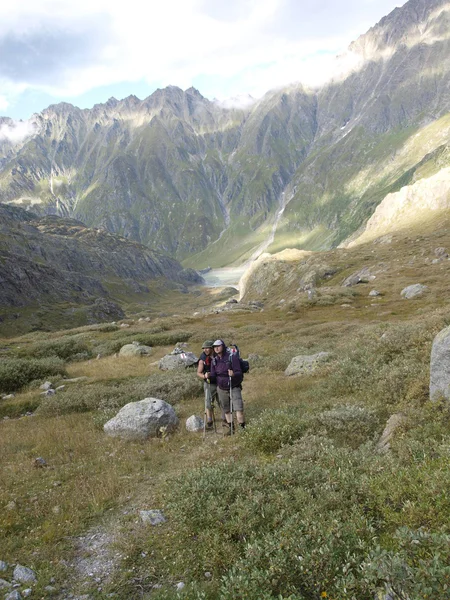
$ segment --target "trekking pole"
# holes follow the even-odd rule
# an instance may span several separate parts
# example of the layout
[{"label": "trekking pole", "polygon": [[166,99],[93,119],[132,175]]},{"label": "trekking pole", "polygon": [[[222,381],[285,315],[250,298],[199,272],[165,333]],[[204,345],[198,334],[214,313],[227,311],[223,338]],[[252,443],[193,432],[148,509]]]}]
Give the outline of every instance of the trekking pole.
[{"label": "trekking pole", "polygon": [[216,422],[215,417],[214,406],[214,402],[211,395],[211,390],[210,385],[209,383],[209,388],[211,399],[211,405],[212,417],[214,429],[215,434],[217,434]]},{"label": "trekking pole", "polygon": [[232,389],[232,379],[230,375],[229,379],[230,383],[230,409],[231,417],[230,432],[232,436],[233,434],[233,425],[234,427],[233,420],[233,408]]},{"label": "trekking pole", "polygon": [[205,394],[205,401],[204,416],[203,435],[203,441],[205,440],[206,436],[206,430],[207,412],[207,398]]}]

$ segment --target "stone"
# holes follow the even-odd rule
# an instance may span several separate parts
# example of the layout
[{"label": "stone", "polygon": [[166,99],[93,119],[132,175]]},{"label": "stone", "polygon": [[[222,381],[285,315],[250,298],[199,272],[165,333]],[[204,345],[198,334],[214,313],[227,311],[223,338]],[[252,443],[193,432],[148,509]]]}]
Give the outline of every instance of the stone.
[{"label": "stone", "polygon": [[131,344],[127,344],[121,347],[119,352],[119,356],[136,356],[151,355],[152,349],[150,346],[142,345],[138,342],[134,342]]},{"label": "stone", "polygon": [[313,355],[301,355],[293,358],[285,371],[286,376],[309,374],[313,373],[320,365],[328,361],[331,353],[325,352],[320,352]]},{"label": "stone", "polygon": [[372,280],[376,278],[367,267],[366,267],[361,270],[349,276],[340,284],[344,287],[351,287],[358,284],[363,283],[367,283]]},{"label": "stone", "polygon": [[185,587],[185,583],[183,582],[178,582],[176,585],[176,589],[180,591],[181,590]]},{"label": "stone", "polygon": [[401,291],[401,296],[406,299],[411,299],[420,296],[428,289],[427,286],[420,284],[415,284],[408,286]]},{"label": "stone", "polygon": [[56,393],[54,389],[47,389],[47,390],[41,393],[41,395],[46,396],[44,397],[49,397],[55,395],[55,393]]},{"label": "stone", "polygon": [[377,451],[381,453],[388,452],[390,449],[391,442],[395,434],[398,429],[406,420],[406,415],[402,413],[398,413],[392,415],[388,420],[386,424],[385,428],[377,444]]},{"label": "stone", "polygon": [[190,432],[199,432],[203,430],[204,426],[204,420],[200,417],[196,415],[191,415],[186,421],[186,430]]},{"label": "stone", "polygon": [[7,571],[8,567],[8,564],[4,561],[0,560],[0,572],[4,572]]},{"label": "stone", "polygon": [[130,326],[130,325],[126,323],[123,323],[119,326],[122,328],[129,328]]},{"label": "stone", "polygon": [[40,457],[38,457],[34,459],[34,463],[33,464],[35,468],[44,468],[48,466],[47,463],[44,458]]},{"label": "stone", "polygon": [[198,362],[198,358],[191,352],[179,352],[181,353],[167,355],[160,359],[159,364],[159,369],[164,370],[171,370],[185,368],[194,365]]},{"label": "stone", "polygon": [[13,590],[13,591],[6,595],[4,599],[5,600],[21,600],[22,598],[22,597],[19,591],[15,590]]},{"label": "stone", "polygon": [[372,297],[376,297],[381,296],[381,293],[377,290],[374,289],[369,292],[369,296]]},{"label": "stone", "polygon": [[434,250],[434,252],[435,256],[439,258],[448,258],[449,255],[445,247],[439,247]]},{"label": "stone", "polygon": [[104,431],[109,435],[126,439],[143,440],[153,437],[159,437],[164,430],[164,434],[175,430],[178,425],[178,418],[172,406],[166,402],[160,399],[150,397],[137,402],[131,402],[126,405],[110,420],[104,426]]},{"label": "stone", "polygon": [[439,332],[433,340],[430,363],[430,383],[429,392],[431,401],[436,401],[440,396],[450,401],[450,326]]},{"label": "stone", "polygon": [[31,569],[22,565],[18,564],[15,568],[13,574],[13,579],[21,583],[33,583],[37,582],[37,578],[35,572]]},{"label": "stone", "polygon": [[16,396],[13,394],[7,394],[9,395],[4,395],[2,396],[2,400],[9,400],[14,398]]},{"label": "stone", "polygon": [[33,591],[31,588],[27,588],[22,591],[22,596],[26,598],[31,596]]},{"label": "stone", "polygon": [[9,589],[12,587],[12,584],[9,582],[5,580],[0,578],[0,590],[4,590]]},{"label": "stone", "polygon": [[45,391],[46,391],[52,388],[53,386],[51,382],[47,381],[38,388]]},{"label": "stone", "polygon": [[159,525],[167,521],[164,515],[161,510],[154,509],[152,510],[140,510],[140,515],[141,521],[145,524],[149,524],[153,526]]}]

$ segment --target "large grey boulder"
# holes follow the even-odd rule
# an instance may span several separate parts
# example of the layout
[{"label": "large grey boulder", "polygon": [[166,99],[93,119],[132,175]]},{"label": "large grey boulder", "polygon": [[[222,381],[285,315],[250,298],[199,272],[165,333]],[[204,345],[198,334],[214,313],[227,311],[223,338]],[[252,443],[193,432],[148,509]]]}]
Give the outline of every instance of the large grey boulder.
[{"label": "large grey boulder", "polygon": [[170,370],[177,369],[186,368],[195,364],[198,362],[198,358],[191,352],[182,352],[180,353],[167,355],[160,359],[159,364],[159,369],[164,370]]},{"label": "large grey boulder", "polygon": [[420,296],[428,289],[426,285],[420,284],[415,284],[408,286],[401,291],[401,296],[406,299],[411,299]]},{"label": "large grey boulder", "polygon": [[309,374],[313,373],[319,366],[328,361],[331,353],[325,352],[321,352],[313,355],[302,355],[294,357],[285,371],[286,376]]},{"label": "large grey boulder", "polygon": [[138,342],[135,341],[130,344],[127,344],[122,347],[119,352],[119,356],[137,356],[150,355],[152,350],[151,346],[142,345]]},{"label": "large grey boulder", "polygon": [[450,327],[447,327],[437,334],[433,342],[431,353],[430,370],[430,400],[436,400],[440,395],[449,400],[450,398]]},{"label": "large grey boulder", "polygon": [[157,437],[164,433],[168,433],[175,430],[178,425],[178,418],[172,406],[165,401],[155,398],[150,397],[137,402],[132,402],[126,405],[110,420],[104,426],[104,431],[109,435],[126,439],[135,440],[143,440],[152,437]]}]

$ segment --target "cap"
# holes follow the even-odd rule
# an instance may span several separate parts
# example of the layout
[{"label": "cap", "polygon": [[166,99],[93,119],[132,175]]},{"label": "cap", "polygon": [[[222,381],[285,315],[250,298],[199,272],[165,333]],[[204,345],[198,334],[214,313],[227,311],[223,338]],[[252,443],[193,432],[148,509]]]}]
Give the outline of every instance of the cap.
[{"label": "cap", "polygon": [[213,346],[221,346],[221,345],[225,346],[225,343],[221,340],[219,339],[213,342]]},{"label": "cap", "polygon": [[213,343],[211,340],[205,340],[202,345],[202,349],[208,348],[212,348],[214,344]]}]

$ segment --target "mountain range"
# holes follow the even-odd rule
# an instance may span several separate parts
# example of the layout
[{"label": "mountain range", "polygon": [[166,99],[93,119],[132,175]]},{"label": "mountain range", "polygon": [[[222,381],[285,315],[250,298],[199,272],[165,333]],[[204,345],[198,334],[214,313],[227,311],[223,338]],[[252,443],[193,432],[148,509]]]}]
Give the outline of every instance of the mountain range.
[{"label": "mountain range", "polygon": [[113,98],[84,111],[66,103],[53,105],[31,118],[28,135],[19,140],[10,136],[17,124],[6,118],[0,119],[0,202],[21,207],[40,215],[57,215],[82,221],[85,225],[128,238],[197,268],[239,263],[266,249],[273,253],[287,247],[316,250],[333,248],[359,233],[384,197],[450,166],[449,138],[450,124],[450,3],[446,0],[409,0],[352,43],[345,55],[337,58],[335,78],[316,90],[298,84],[268,92],[263,98],[240,108],[208,100],[192,87],[185,91],[173,86],[158,90],[142,101],[132,95],[120,101]]}]

